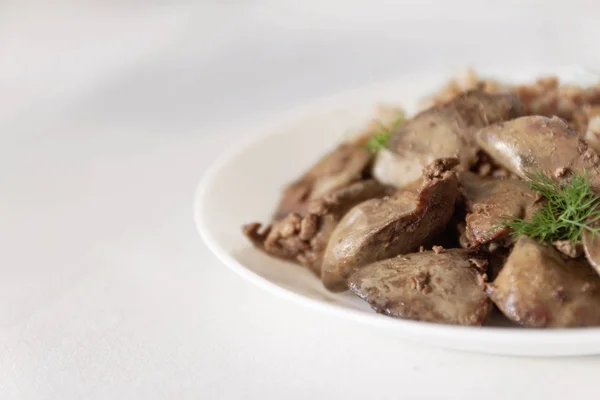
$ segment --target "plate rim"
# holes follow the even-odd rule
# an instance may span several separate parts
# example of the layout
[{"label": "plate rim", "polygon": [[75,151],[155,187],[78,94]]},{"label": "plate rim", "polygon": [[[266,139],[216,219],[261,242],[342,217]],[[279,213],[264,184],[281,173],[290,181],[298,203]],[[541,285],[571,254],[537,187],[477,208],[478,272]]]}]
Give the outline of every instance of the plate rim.
[{"label": "plate rim", "polygon": [[[242,277],[257,285],[264,290],[277,296],[315,310],[357,322],[404,333],[409,339],[418,333],[430,339],[448,339],[459,335],[461,340],[474,340],[480,342],[519,342],[519,346],[553,344],[558,341],[575,343],[582,345],[586,342],[595,342],[597,347],[600,342],[600,327],[560,328],[549,329],[539,328],[477,327],[450,325],[394,318],[343,307],[306,296],[280,286],[248,269],[219,244],[218,239],[213,235],[205,222],[206,205],[204,200],[219,171],[235,159],[237,155],[249,147],[275,135],[285,135],[285,128],[310,116],[315,116],[339,107],[349,108],[365,102],[352,100],[358,98],[357,94],[380,91],[383,85],[393,85],[406,80],[407,76],[357,87],[311,101],[301,106],[292,108],[264,121],[254,123],[250,134],[236,145],[222,153],[208,168],[202,176],[195,191],[193,202],[193,215],[196,227],[202,239],[208,248],[222,263]],[[492,354],[535,355],[549,356],[574,355],[589,355],[600,354],[600,350],[553,352],[546,354],[536,354],[538,352],[479,350],[465,348],[461,350]],[[461,346],[453,346],[441,345],[442,347],[461,348]]]}]

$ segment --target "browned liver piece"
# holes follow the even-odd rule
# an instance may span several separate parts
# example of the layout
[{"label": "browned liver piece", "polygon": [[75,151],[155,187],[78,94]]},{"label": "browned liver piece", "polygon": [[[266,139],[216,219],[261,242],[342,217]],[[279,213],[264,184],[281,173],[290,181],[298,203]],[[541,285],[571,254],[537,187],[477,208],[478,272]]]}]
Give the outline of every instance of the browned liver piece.
[{"label": "browned liver piece", "polygon": [[534,327],[579,327],[600,325],[600,277],[584,259],[567,259],[551,246],[541,244],[531,239],[523,237],[515,245],[504,266],[493,283],[489,284],[487,291],[492,300],[508,318],[525,326]]},{"label": "browned liver piece", "polygon": [[304,215],[294,213],[290,214],[283,219],[267,226],[261,233],[261,223],[252,223],[243,226],[243,231],[257,247],[274,256],[299,262],[307,266],[316,274],[320,276],[323,255],[331,234],[343,216],[354,206],[369,199],[386,195],[390,189],[373,180],[366,180],[357,182],[328,194],[322,198],[310,202]]},{"label": "browned liver piece", "polygon": [[347,186],[361,179],[370,165],[373,154],[357,143],[344,143],[324,156],[298,179],[285,188],[274,215],[275,221],[285,218],[288,214],[295,213],[302,215],[306,212],[309,202],[318,199],[336,190]]},{"label": "browned liver piece", "polygon": [[526,182],[515,179],[501,179],[485,178],[469,172],[462,172],[459,179],[461,190],[468,213],[466,217],[466,237],[472,247],[505,238],[509,232],[508,228],[500,225],[504,218],[514,217],[519,218],[528,218],[536,209],[535,205],[538,195],[530,189]]},{"label": "browned liver piece", "polygon": [[418,190],[401,190],[396,194],[386,198],[369,200],[360,204],[349,211],[335,229],[325,252],[321,274],[322,281],[327,288],[334,291],[347,290],[347,278],[355,269],[376,261],[413,251],[444,228],[452,216],[458,193],[458,182],[452,167],[457,164],[457,159],[445,159],[436,161],[424,169],[424,182]]},{"label": "browned liver piece", "polygon": [[491,310],[491,303],[484,291],[486,277],[480,267],[485,267],[485,260],[472,251],[463,249],[452,249],[439,252],[429,251],[404,255],[373,263],[358,270],[349,278],[349,286],[352,291],[367,302],[378,312],[394,317],[449,324],[470,325],[482,325]]},{"label": "browned liver piece", "polygon": [[479,147],[476,143],[474,136],[477,131],[483,127],[518,116],[521,108],[519,98],[514,95],[491,95],[478,90],[472,90],[458,96],[451,101],[428,109],[418,114],[396,130],[389,139],[388,146],[389,150],[383,150],[378,153],[373,169],[374,177],[384,183],[401,188],[420,178],[422,168],[436,159],[451,157],[458,157],[461,165],[467,169],[476,161]]},{"label": "browned liver piece", "polygon": [[600,157],[562,120],[556,117],[550,118],[539,116],[528,116],[497,124],[481,129],[476,135],[477,143],[500,164],[523,179],[530,179],[531,175],[539,172],[555,180],[560,181],[569,177],[569,172],[586,173],[596,190],[600,189]]}]

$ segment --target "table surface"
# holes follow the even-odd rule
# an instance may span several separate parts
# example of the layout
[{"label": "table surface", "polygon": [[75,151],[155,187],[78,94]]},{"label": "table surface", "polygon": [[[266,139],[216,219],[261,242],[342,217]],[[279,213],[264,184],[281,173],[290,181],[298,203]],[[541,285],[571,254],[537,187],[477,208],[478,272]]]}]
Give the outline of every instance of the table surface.
[{"label": "table surface", "polygon": [[252,133],[248,128],[287,109],[334,92],[419,71],[457,70],[466,65],[544,64],[550,67],[565,64],[599,65],[598,41],[600,8],[591,1],[533,2],[441,1],[369,2],[310,1],[254,1],[219,2],[99,1],[81,5],[58,1],[50,8],[42,2],[6,1],[0,4],[0,292],[0,399],[208,399],[463,398],[596,398],[600,357],[545,359],[497,357],[447,351],[404,342],[350,322],[323,315],[271,295],[246,282],[218,262],[198,238],[192,219],[192,200],[196,184],[209,164],[221,153]]}]

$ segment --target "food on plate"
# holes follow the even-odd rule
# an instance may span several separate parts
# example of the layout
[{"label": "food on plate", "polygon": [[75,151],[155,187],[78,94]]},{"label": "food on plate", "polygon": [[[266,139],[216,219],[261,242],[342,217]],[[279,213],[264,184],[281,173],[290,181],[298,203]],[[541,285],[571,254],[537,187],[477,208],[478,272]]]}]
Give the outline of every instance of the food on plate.
[{"label": "food on plate", "polygon": [[[600,219],[600,198],[596,193],[587,175],[572,174],[569,180],[558,184],[553,178],[538,173],[531,176],[530,187],[543,197],[543,203],[526,220],[517,216],[505,217],[501,223],[512,230],[513,236],[525,235],[543,242],[552,242],[564,253],[573,257],[577,252],[577,244],[581,242],[583,233],[587,231],[594,233],[600,232],[600,227],[594,226]],[[570,241],[574,248],[570,250],[565,245],[565,241]]]},{"label": "food on plate", "polygon": [[401,188],[411,183],[419,178],[424,167],[438,158],[457,157],[462,165],[467,168],[475,163],[479,148],[475,142],[475,133],[482,127],[512,118],[519,114],[520,108],[518,97],[510,94],[491,95],[477,90],[473,90],[460,95],[449,102],[435,106],[420,113],[395,129],[389,137],[386,148],[378,152],[373,169],[374,177],[384,183]]},{"label": "food on plate", "polygon": [[291,213],[261,230],[261,223],[255,223],[244,225],[244,232],[256,245],[271,255],[297,261],[307,266],[320,277],[323,255],[332,233],[344,215],[355,206],[371,198],[382,196],[391,192],[389,188],[373,180],[366,180],[350,184],[309,203],[305,214]]},{"label": "food on plate", "polygon": [[469,71],[429,99],[426,109],[410,118],[397,106],[380,107],[375,118],[364,129],[346,138],[285,189],[269,224],[251,223],[243,226],[244,233],[256,247],[267,254],[308,266],[330,291],[350,291],[370,304],[375,311],[392,317],[456,325],[485,325],[494,303],[507,319],[527,327],[561,327],[600,326],[600,156],[600,85],[585,88],[563,85],[555,78],[543,78],[529,85],[513,85],[479,78]]},{"label": "food on plate", "polygon": [[308,170],[299,178],[284,188],[280,201],[273,216],[274,221],[280,220],[292,213],[302,214],[307,211],[311,201],[323,198],[326,195],[351,184],[368,178],[371,173],[370,169],[374,155],[374,150],[384,146],[390,131],[404,120],[404,111],[400,108],[381,105],[376,109],[376,117],[362,131],[347,138],[340,145],[323,156]]},{"label": "food on plate", "polygon": [[423,107],[428,108],[435,105],[447,102],[463,92],[474,89],[478,89],[487,93],[513,93],[519,96],[522,105],[523,115],[539,115],[548,117],[557,116],[567,121],[572,128],[581,134],[585,133],[592,124],[592,120],[600,113],[600,83],[586,88],[570,84],[562,84],[557,77],[543,77],[532,83],[514,85],[489,79],[482,79],[472,70],[466,70],[451,81],[437,93],[423,103]]},{"label": "food on plate", "polygon": [[455,173],[452,169],[457,163],[457,159],[441,159],[434,162],[423,171],[423,181],[419,188],[400,189],[393,195],[363,202],[350,210],[339,223],[332,234],[326,249],[321,270],[321,278],[325,286],[331,290],[337,291],[347,289],[347,278],[355,270],[369,263],[414,251],[446,226],[454,211],[454,205],[458,196],[458,184]]},{"label": "food on plate", "polygon": [[458,249],[427,251],[398,256],[370,264],[356,271],[349,279],[350,290],[369,303],[375,311],[391,316],[424,321],[464,325],[481,325],[487,317],[491,308],[491,301],[484,292],[486,279],[485,270],[488,259],[471,250]]},{"label": "food on plate", "polygon": [[501,165],[523,179],[529,179],[532,174],[539,172],[556,180],[569,179],[571,172],[582,173],[586,171],[589,179],[595,187],[600,188],[600,157],[585,141],[562,120],[557,117],[548,118],[541,116],[526,116],[509,121],[489,126],[480,130],[476,135],[477,142],[482,149]]},{"label": "food on plate", "polygon": [[465,220],[465,235],[470,247],[474,247],[491,242],[500,242],[509,235],[509,228],[504,225],[499,225],[499,220],[505,216],[510,216],[527,219],[534,211],[539,198],[535,191],[530,189],[527,183],[516,179],[496,179],[479,176],[469,171],[465,171],[460,174],[460,182],[467,213]]},{"label": "food on plate", "polygon": [[363,176],[372,159],[372,153],[358,143],[343,143],[327,154],[297,180],[284,189],[283,194],[274,216],[274,220],[281,220],[291,213],[302,213],[306,211],[311,200],[319,199],[327,194],[360,180]]},{"label": "food on plate", "polygon": [[494,281],[487,286],[487,292],[492,300],[508,318],[525,326],[534,327],[579,327],[600,325],[600,276],[593,270],[585,259],[566,259],[550,245],[540,243],[532,239],[524,237],[517,241],[504,266]]}]

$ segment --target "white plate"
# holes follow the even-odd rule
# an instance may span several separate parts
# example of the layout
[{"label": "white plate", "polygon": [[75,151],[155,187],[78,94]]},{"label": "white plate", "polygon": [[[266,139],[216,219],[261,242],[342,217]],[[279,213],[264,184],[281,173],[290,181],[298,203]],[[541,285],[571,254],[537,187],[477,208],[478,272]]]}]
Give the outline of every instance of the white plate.
[{"label": "white plate", "polygon": [[[229,267],[248,280],[277,295],[328,313],[333,317],[344,317],[372,327],[375,330],[392,333],[400,339],[406,339],[454,349],[497,354],[547,356],[600,354],[600,328],[584,328],[544,330],[509,327],[462,327],[395,319],[376,314],[366,303],[350,294],[333,294],[324,289],[320,281],[305,268],[271,258],[253,248],[241,233],[240,225],[254,221],[267,221],[274,208],[284,184],[295,178],[326,151],[334,146],[344,134],[360,127],[372,117],[374,104],[385,102],[403,105],[409,112],[414,111],[418,100],[438,87],[448,76],[424,77],[409,76],[399,80],[351,91],[317,102],[291,113],[270,127],[260,130],[263,134],[256,139],[233,150],[212,166],[199,185],[195,202],[195,218],[199,232],[210,249]],[[505,69],[500,71],[486,71],[488,75],[498,76],[515,80],[531,79],[539,75],[540,70],[530,68],[515,74]],[[590,79],[577,69],[567,68],[559,71],[560,76],[569,79]]]}]

